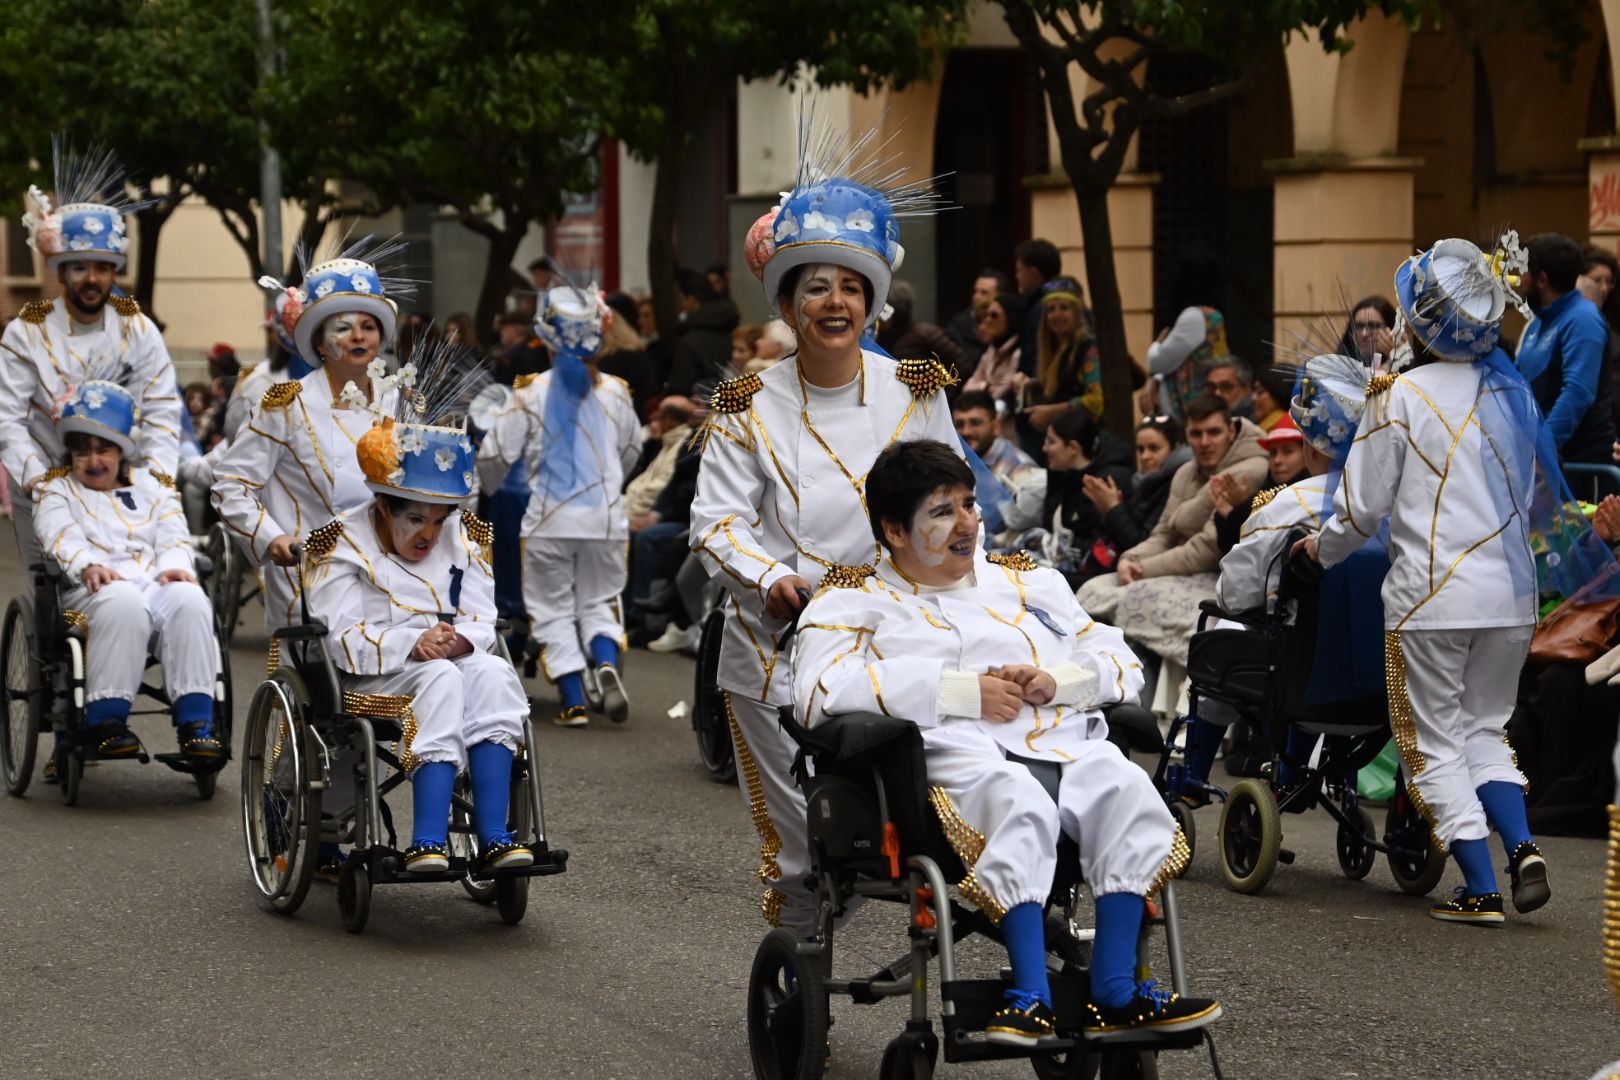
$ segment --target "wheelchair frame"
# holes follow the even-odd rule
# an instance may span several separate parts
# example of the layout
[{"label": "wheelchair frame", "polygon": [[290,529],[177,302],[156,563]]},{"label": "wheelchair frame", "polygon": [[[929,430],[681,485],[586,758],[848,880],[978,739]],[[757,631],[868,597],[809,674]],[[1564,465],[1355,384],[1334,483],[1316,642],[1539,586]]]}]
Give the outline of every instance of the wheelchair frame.
[{"label": "wheelchair frame", "polygon": [[[4,738],[0,740],[0,767],[8,793],[21,798],[31,783],[39,736],[48,732],[58,736],[51,752],[56,764],[60,798],[70,807],[79,802],[85,764],[99,760],[136,760],[145,765],[154,759],[193,778],[201,801],[212,799],[218,775],[232,758],[233,704],[229,650],[215,625],[214,734],[224,748],[218,759],[197,762],[178,752],[142,752],[132,758],[100,759],[83,723],[86,694],[86,635],[83,627],[66,623],[61,592],[67,576],[53,560],[45,559],[28,566],[33,591],[11,598],[0,633],[0,658],[5,671],[7,705]],[[149,680],[144,671],[132,705],[140,705],[143,697],[158,707],[133,708],[129,716],[170,715],[171,702],[160,680]],[[207,591],[214,565],[200,552],[193,554],[200,585]],[[157,657],[148,650],[145,669],[160,665]]]}]

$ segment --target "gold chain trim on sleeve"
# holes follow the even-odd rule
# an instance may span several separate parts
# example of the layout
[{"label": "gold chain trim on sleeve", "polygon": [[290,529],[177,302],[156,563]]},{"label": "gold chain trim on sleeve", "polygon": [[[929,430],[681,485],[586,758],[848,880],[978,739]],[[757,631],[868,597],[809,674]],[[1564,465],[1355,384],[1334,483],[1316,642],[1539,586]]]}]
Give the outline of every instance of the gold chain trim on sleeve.
[{"label": "gold chain trim on sleeve", "polygon": [[25,322],[36,325],[43,324],[52,307],[52,301],[40,300],[33,300],[24,304],[17,317]]},{"label": "gold chain trim on sleeve", "polygon": [[168,474],[154,469],[148,469],[149,474],[162,486],[172,491],[177,491],[178,489],[174,478]]},{"label": "gold chain trim on sleeve", "polygon": [[763,896],[761,906],[761,914],[768,925],[774,928],[780,927],[780,913],[787,899],[786,894],[776,889],[768,889]]},{"label": "gold chain trim on sleeve", "polygon": [[1277,495],[1285,490],[1285,486],[1279,486],[1260,491],[1254,497],[1251,504],[1251,513],[1257,512],[1274,500]]},{"label": "gold chain trim on sleeve", "polygon": [[743,412],[750,406],[752,397],[763,388],[763,383],[758,373],[750,373],[723,381],[716,386],[711,394],[709,408],[712,413],[734,414]]},{"label": "gold chain trim on sleeve", "polygon": [[[762,861],[757,875],[761,883],[768,886],[783,877],[777,858],[782,849],[781,839],[770,817],[757,764],[734,713],[731,694],[728,690],[724,695],[728,723],[734,740],[737,761],[745,779],[751,817],[761,839],[760,856]],[[770,888],[763,899],[762,912],[772,926],[778,925],[771,919],[778,914],[785,899],[773,901],[772,894],[779,891]]]},{"label": "gold chain trim on sleeve", "polygon": [[133,318],[141,313],[140,305],[133,297],[116,295],[110,297],[109,301],[119,315],[125,318]]},{"label": "gold chain trim on sleeve", "polygon": [[876,572],[871,564],[859,564],[857,565],[836,565],[829,567],[821,580],[821,588],[841,588],[858,589],[862,587],[865,580]]},{"label": "gold chain trim on sleeve", "polygon": [[1617,1007],[1620,1007],[1620,806],[1610,805],[1608,809],[1609,817],[1609,836],[1603,924],[1604,966]]},{"label": "gold chain trim on sleeve", "polygon": [[40,483],[45,484],[50,483],[70,475],[72,471],[71,466],[67,465],[59,465],[45,472],[41,478]]},{"label": "gold chain trim on sleeve", "polygon": [[470,511],[462,511],[462,524],[465,535],[475,544],[482,548],[488,548],[493,542],[493,529],[491,524],[485,521]]},{"label": "gold chain trim on sleeve", "polygon": [[1369,399],[1390,389],[1400,377],[1396,374],[1387,372],[1375,375],[1369,380],[1366,395]]},{"label": "gold chain trim on sleeve", "polygon": [[1007,554],[989,554],[985,557],[991,562],[1017,572],[1027,572],[1036,570],[1039,566],[1029,552],[1021,551]]},{"label": "gold chain trim on sleeve", "polygon": [[1188,869],[1192,856],[1191,848],[1182,829],[1176,824],[1174,831],[1171,850],[1145,894],[1150,896],[1161,891],[1169,881],[1180,878]]},{"label": "gold chain trim on sleeve", "polygon": [[955,370],[946,368],[938,359],[908,359],[899,361],[896,373],[897,379],[908,387],[915,398],[928,399],[942,389],[956,385],[958,378]]},{"label": "gold chain trim on sleeve", "polygon": [[418,727],[410,696],[402,695],[372,694],[344,691],[342,704],[345,711],[360,716],[393,719],[400,722],[402,730],[402,740],[393,747],[402,769],[407,774],[414,772],[421,762],[412,751]]},{"label": "gold chain trim on sleeve", "polygon": [[326,524],[312,531],[305,540],[305,553],[313,562],[318,562],[329,557],[344,530],[344,521],[340,518],[336,518]]},{"label": "gold chain trim on sleeve", "polygon": [[539,377],[539,373],[525,373],[514,378],[512,385],[514,392],[522,389],[534,382]]},{"label": "gold chain trim on sleeve", "polygon": [[84,612],[65,608],[62,614],[64,622],[70,627],[83,629],[87,628],[87,616]]},{"label": "gold chain trim on sleeve", "polygon": [[267,653],[267,675],[273,675],[280,666],[281,654],[281,639],[272,637],[269,642]]},{"label": "gold chain trim on sleeve", "polygon": [[984,834],[967,823],[945,789],[937,785],[929,788],[929,797],[948,843],[968,868],[968,873],[956,886],[959,894],[998,925],[1007,912],[1006,906],[993,896],[976,875],[975,866],[987,843]]},{"label": "gold chain trim on sleeve", "polygon": [[1436,823],[1433,813],[1418,788],[1416,778],[1426,770],[1427,761],[1418,744],[1415,715],[1407,690],[1406,669],[1400,631],[1388,631],[1386,635],[1386,676],[1391,724],[1398,750],[1410,777],[1406,788],[1414,806],[1434,830]]},{"label": "gold chain trim on sleeve", "polygon": [[261,408],[272,409],[279,409],[288,407],[301,393],[302,387],[299,381],[288,381],[275,384],[267,389],[261,401]]}]

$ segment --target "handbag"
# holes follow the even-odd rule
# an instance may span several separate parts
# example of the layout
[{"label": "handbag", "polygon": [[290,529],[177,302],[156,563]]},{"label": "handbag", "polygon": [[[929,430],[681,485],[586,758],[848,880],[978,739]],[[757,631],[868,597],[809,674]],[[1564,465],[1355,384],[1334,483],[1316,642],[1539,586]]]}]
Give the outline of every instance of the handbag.
[{"label": "handbag", "polygon": [[1620,631],[1620,597],[1590,601],[1566,601],[1536,628],[1532,637],[1529,660],[1539,664],[1577,663],[1589,664],[1608,651],[1610,644]]}]

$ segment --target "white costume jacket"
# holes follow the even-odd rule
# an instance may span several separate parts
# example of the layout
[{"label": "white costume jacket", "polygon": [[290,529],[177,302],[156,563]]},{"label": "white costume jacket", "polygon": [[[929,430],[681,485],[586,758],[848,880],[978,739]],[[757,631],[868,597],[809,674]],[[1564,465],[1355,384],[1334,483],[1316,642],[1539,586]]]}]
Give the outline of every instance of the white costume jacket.
[{"label": "white costume jacket", "polygon": [[57,401],[86,378],[86,369],[106,357],[127,364],[132,373],[126,384],[138,409],[135,464],[172,476],[178,472],[181,397],[173,366],[159,331],[130,298],[114,297],[103,307],[103,329],[90,334],[72,335],[63,298],[29,303],[0,337],[0,461],[16,482],[27,485],[60,463],[65,450],[52,420]]},{"label": "white costume jacket", "polygon": [[902,439],[936,439],[962,453],[943,390],[949,377],[936,361],[898,361],[863,351],[860,375],[846,387],[828,390],[807,385],[792,356],[761,373],[727,381],[714,391],[709,421],[698,437],[706,441],[691,520],[691,546],[731,592],[719,676],[721,687],[774,706],[789,702],[790,674],[778,671],[776,643],[787,624],[765,614],[765,599],[774,583],[797,574],[816,586],[830,567],[877,563],[881,550],[871,531],[864,495],[864,478],[881,450]]},{"label": "white costume jacket", "polygon": [[[935,588],[912,583],[885,557],[871,576],[841,568],[801,614],[792,669],[797,716],[809,727],[831,715],[868,712],[907,718],[925,730],[965,725],[993,738],[1009,754],[1064,763],[1081,757],[1080,744],[1107,736],[1099,706],[1133,699],[1143,685],[1142,668],[1119,631],[1087,617],[1060,573],[1035,567],[1026,555],[991,559],[980,552],[972,575],[952,587]],[[1045,669],[1057,681],[1057,693],[1049,706],[1026,705],[1013,721],[1003,724],[981,720],[977,676],[1005,665],[1033,665]]]},{"label": "white costume jacket", "polygon": [[553,374],[549,370],[516,390],[513,400],[481,443],[478,460],[481,484],[486,492],[498,491],[513,463],[525,461],[531,494],[522,525],[522,536],[562,540],[624,540],[629,532],[622,504],[623,477],[639,456],[639,427],[627,382],[614,376],[601,376],[590,394],[581,402],[575,421],[578,428],[576,447],[590,459],[582,465],[591,482],[568,492],[548,489],[549,476],[542,470],[541,454],[545,441],[545,411]]},{"label": "white costume jacket", "polygon": [[1261,492],[1256,495],[1250,515],[1242,527],[1239,542],[1222,558],[1216,597],[1221,606],[1230,612],[1246,612],[1270,607],[1285,559],[1288,538],[1296,529],[1314,533],[1321,527],[1323,514],[1328,508],[1328,477],[1309,477],[1294,484]]},{"label": "white costume jacket", "polygon": [[283,382],[271,387],[214,468],[213,502],[239,543],[264,570],[267,624],[273,627],[298,622],[296,572],[267,562],[268,545],[280,534],[302,537],[345,511],[370,502],[373,498],[356,456],[355,445],[381,414],[393,414],[396,390],[375,399],[372,411],[335,408],[329,382],[323,369],[316,369],[297,382]]},{"label": "white costume jacket", "polygon": [[1334,500],[1334,513],[1321,532],[1318,555],[1325,566],[1342,561],[1390,519],[1391,566],[1382,591],[1386,630],[1508,627],[1535,623],[1535,572],[1528,537],[1533,455],[1509,441],[1521,438],[1503,406],[1482,390],[1482,370],[1474,364],[1432,362],[1393,377],[1375,379]]},{"label": "white costume jacket", "polygon": [[101,492],[82,486],[64,467],[52,471],[38,489],[33,523],[43,549],[57,561],[75,585],[89,566],[102,564],[142,588],[154,582],[160,573],[170,570],[194,571],[191,537],[179,496],[171,482],[161,481],[145,468],[129,468],[129,486]]}]

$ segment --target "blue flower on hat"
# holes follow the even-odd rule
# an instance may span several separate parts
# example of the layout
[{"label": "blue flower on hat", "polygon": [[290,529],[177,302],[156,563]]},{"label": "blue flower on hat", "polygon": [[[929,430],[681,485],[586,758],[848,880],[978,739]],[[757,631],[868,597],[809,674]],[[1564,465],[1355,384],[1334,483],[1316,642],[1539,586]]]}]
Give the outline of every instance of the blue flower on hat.
[{"label": "blue flower on hat", "polygon": [[330,294],[335,286],[334,279],[328,278],[319,283],[314,291],[315,297],[318,299],[323,298]]},{"label": "blue flower on hat", "polygon": [[875,231],[875,217],[869,210],[859,209],[850,213],[845,220],[846,227],[853,230],[871,232]]},{"label": "blue flower on hat", "polygon": [[791,208],[784,207],[778,217],[775,233],[775,237],[778,243],[797,236],[800,230],[800,226]]},{"label": "blue flower on hat", "polygon": [[99,218],[91,217],[84,221],[82,227],[84,231],[94,235],[99,234],[104,231],[105,226]]}]

